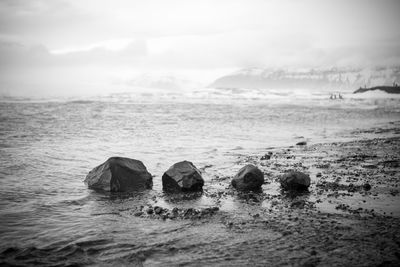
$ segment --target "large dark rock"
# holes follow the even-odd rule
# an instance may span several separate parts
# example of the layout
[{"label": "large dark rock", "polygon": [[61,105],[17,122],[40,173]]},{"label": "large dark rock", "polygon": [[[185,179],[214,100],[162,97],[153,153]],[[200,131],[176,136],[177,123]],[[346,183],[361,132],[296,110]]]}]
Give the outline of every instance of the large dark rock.
[{"label": "large dark rock", "polygon": [[378,86],[370,88],[360,88],[353,92],[354,94],[368,92],[366,91],[371,91],[380,90],[387,93],[392,94],[400,94],[400,86],[398,86],[397,84],[393,86]]},{"label": "large dark rock", "polygon": [[288,190],[307,190],[310,185],[310,176],[298,171],[290,171],[290,172],[283,174],[280,178],[280,182],[283,189]]},{"label": "large dark rock", "polygon": [[96,189],[105,191],[118,192],[136,191],[137,190],[150,189],[152,186],[152,177],[142,162],[138,160],[120,157],[110,157],[107,161],[91,170],[84,181],[90,189]]},{"label": "large dark rock", "polygon": [[163,175],[162,178],[163,189],[167,191],[181,191],[185,192],[190,191],[201,191],[204,184],[204,181],[199,170],[192,163],[188,161],[184,161],[173,164]]},{"label": "large dark rock", "polygon": [[231,182],[232,186],[239,190],[259,190],[264,182],[264,175],[262,171],[255,166],[250,164],[249,164],[240,169]]},{"label": "large dark rock", "polygon": [[295,144],[299,146],[303,146],[307,145],[307,142],[306,141],[302,141]]}]

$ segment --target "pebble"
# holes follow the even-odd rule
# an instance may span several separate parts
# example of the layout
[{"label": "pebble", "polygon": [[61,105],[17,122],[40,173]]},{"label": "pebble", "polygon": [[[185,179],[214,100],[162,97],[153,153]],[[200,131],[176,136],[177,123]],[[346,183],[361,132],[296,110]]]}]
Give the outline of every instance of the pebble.
[{"label": "pebble", "polygon": [[303,146],[307,144],[307,142],[303,141],[296,143],[296,145],[301,146]]},{"label": "pebble", "polygon": [[260,160],[269,160],[271,158],[271,154],[266,154],[260,158],[262,159]]},{"label": "pebble", "polygon": [[148,208],[146,211],[147,214],[153,214],[153,212],[154,212],[152,208]]},{"label": "pebble", "polygon": [[369,183],[365,183],[363,186],[363,188],[365,191],[369,191],[371,189],[371,185]]},{"label": "pebble", "polygon": [[161,210],[163,209],[157,206],[154,208],[154,212],[157,214],[161,214],[163,210]]},{"label": "pebble", "polygon": [[134,216],[138,217],[143,215],[144,213],[141,211],[134,213]]}]

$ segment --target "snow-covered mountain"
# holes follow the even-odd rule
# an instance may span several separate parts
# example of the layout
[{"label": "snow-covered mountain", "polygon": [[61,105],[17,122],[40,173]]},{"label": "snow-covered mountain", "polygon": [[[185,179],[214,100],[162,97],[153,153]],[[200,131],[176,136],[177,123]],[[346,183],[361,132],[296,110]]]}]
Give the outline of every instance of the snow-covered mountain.
[{"label": "snow-covered mountain", "polygon": [[222,77],[214,81],[209,87],[216,88],[233,89],[237,88],[258,89],[295,89],[300,88],[322,90],[320,89],[333,90],[354,90],[360,87],[368,87],[382,85],[393,85],[393,82],[400,83],[400,67],[382,67],[371,69],[341,69],[335,68],[320,70],[311,69],[307,70],[278,70],[254,68],[243,69],[231,74]]},{"label": "snow-covered mountain", "polygon": [[177,77],[172,75],[159,75],[143,74],[127,81],[126,84],[132,87],[136,88],[153,89],[171,91],[175,91],[186,90],[204,86],[194,81],[184,78]]}]

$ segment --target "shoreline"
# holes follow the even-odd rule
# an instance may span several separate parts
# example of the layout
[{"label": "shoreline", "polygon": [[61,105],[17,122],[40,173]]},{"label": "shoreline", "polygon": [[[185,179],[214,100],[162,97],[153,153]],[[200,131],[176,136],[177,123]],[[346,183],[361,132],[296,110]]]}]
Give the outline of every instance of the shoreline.
[{"label": "shoreline", "polygon": [[[230,186],[232,174],[220,175],[214,171],[219,166],[205,166],[203,170],[208,177],[202,194],[168,194],[152,190],[136,195],[110,194],[106,195],[93,192],[87,198],[63,203],[71,209],[85,208],[87,201],[103,208],[89,211],[86,223],[88,228],[95,221],[112,222],[109,228],[103,228],[101,232],[94,231],[78,240],[73,238],[45,245],[3,246],[0,255],[0,263],[7,265],[28,265],[33,262],[42,265],[54,265],[60,262],[82,265],[100,265],[117,263],[121,265],[137,264],[147,266],[185,265],[189,266],[208,265],[224,265],[228,263],[232,266],[255,265],[334,266],[396,266],[400,264],[400,195],[399,191],[400,149],[399,128],[395,124],[388,132],[378,128],[370,134],[366,132],[363,137],[357,140],[271,148],[251,154],[237,153],[233,164],[239,167],[251,163],[259,167],[265,173],[265,181],[260,192],[238,192]],[[281,190],[277,177],[289,169],[296,169],[309,174],[311,178],[311,185],[308,192],[295,194]],[[109,235],[116,225],[123,227],[122,237],[116,234]],[[139,230],[144,236],[130,239],[125,235]]]},{"label": "shoreline", "polygon": [[[396,154],[400,149],[400,136],[340,142],[324,143],[295,147],[275,148],[267,153],[271,158],[256,155],[239,157],[237,164],[256,164],[267,176],[261,192],[238,192],[229,185],[231,177],[214,177],[204,191],[203,196],[211,199],[219,210],[206,214],[203,209],[190,208],[182,209],[182,215],[171,219],[167,216],[172,209],[166,208],[161,214],[131,213],[140,218],[157,219],[164,221],[191,221],[195,224],[222,224],[231,234],[238,233],[245,239],[251,238],[254,232],[264,236],[266,230],[271,235],[278,235],[277,240],[269,241],[275,245],[285,245],[282,252],[276,251],[270,244],[265,247],[273,256],[257,254],[248,262],[272,264],[263,260],[273,257],[283,257],[272,265],[288,264],[313,266],[320,265],[341,265],[364,266],[377,265],[394,266],[400,263],[399,245],[400,229],[400,206],[399,182],[400,156]],[[295,194],[281,190],[277,178],[284,170],[295,169],[311,174],[311,186],[308,192]],[[175,200],[175,207],[183,200]],[[250,242],[247,249],[254,249]],[[157,207],[157,199],[153,207]],[[235,259],[231,263],[235,265]]]},{"label": "shoreline", "polygon": [[[400,136],[396,136],[343,142],[324,143],[307,146],[276,148],[269,153],[270,158],[257,155],[239,157],[237,164],[241,165],[249,163],[256,164],[267,176],[261,192],[238,192],[230,186],[231,176],[222,177],[216,176],[209,181],[202,195],[188,194],[170,196],[169,199],[162,193],[152,199],[150,204],[126,211],[126,216],[134,216],[141,220],[156,220],[162,224],[175,223],[190,223],[192,230],[206,236],[213,234],[203,228],[218,229],[216,234],[226,235],[236,245],[233,249],[244,251],[244,255],[229,257],[229,263],[233,266],[252,263],[256,265],[265,264],[276,266],[282,265],[311,266],[341,265],[362,266],[380,265],[395,266],[400,263],[399,245],[400,227],[400,208],[399,179],[398,175],[400,167]],[[277,178],[284,170],[297,169],[310,174],[311,186],[307,193],[289,193],[281,190]],[[215,261],[203,259],[182,262],[189,265],[206,264],[222,264],[219,257]],[[190,201],[197,198],[207,198],[210,204],[201,207]],[[168,257],[163,257],[159,264],[176,264]],[[158,265],[156,260],[145,258],[143,262]],[[174,256],[180,258],[179,249]],[[149,214],[148,209],[155,211]]]}]

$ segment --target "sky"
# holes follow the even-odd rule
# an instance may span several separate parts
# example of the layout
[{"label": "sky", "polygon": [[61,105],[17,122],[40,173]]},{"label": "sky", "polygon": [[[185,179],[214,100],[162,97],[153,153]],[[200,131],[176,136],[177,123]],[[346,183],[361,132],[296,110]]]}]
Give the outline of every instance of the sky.
[{"label": "sky", "polygon": [[130,90],[134,80],[143,77],[174,77],[200,84],[206,84],[223,75],[235,70],[248,67],[287,68],[363,67],[400,65],[400,1],[340,0],[299,0],[295,1],[255,0],[153,0],[141,1],[115,0],[109,1],[89,0],[0,0],[0,95],[32,96],[37,95],[62,95]]}]

